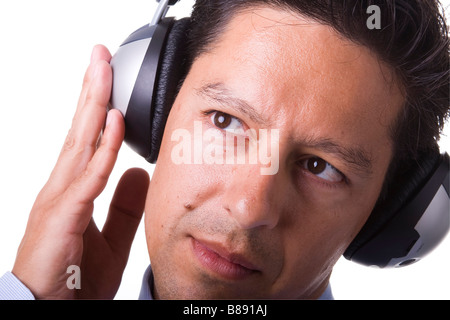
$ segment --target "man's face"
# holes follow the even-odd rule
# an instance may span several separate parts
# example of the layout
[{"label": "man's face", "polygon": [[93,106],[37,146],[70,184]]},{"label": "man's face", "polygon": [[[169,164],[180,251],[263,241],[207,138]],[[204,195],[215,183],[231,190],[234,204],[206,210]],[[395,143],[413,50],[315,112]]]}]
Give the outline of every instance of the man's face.
[{"label": "man's face", "polygon": [[[333,266],[368,218],[380,192],[392,154],[392,143],[388,132],[404,101],[392,72],[367,49],[350,42],[328,27],[290,13],[266,8],[256,8],[236,15],[208,52],[196,60],[180,91],[170,115],[147,199],[145,224],[149,251],[155,282],[154,294],[159,298],[316,298],[325,290]],[[263,144],[247,136],[248,129],[278,131],[277,157],[278,169],[275,174],[262,174],[261,168],[268,164],[256,163],[181,163],[173,160],[180,147],[180,137],[174,139],[173,133],[181,130],[192,138],[192,160],[199,145],[204,150],[218,150],[218,141],[207,139],[194,132],[200,123],[202,129],[223,137],[233,134],[233,130],[241,129],[240,136],[247,140],[244,153],[248,152],[250,143]]]}]

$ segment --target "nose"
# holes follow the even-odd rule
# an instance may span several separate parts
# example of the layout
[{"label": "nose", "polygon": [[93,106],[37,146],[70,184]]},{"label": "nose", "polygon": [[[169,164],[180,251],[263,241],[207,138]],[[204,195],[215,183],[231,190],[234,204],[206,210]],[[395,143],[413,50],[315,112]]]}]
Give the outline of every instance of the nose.
[{"label": "nose", "polygon": [[223,207],[243,229],[248,229],[260,227],[274,228],[278,224],[280,217],[282,208],[279,206],[282,201],[282,187],[278,183],[280,179],[279,174],[271,175],[262,175],[259,166],[244,166],[234,166],[231,180],[226,186],[223,198]]}]

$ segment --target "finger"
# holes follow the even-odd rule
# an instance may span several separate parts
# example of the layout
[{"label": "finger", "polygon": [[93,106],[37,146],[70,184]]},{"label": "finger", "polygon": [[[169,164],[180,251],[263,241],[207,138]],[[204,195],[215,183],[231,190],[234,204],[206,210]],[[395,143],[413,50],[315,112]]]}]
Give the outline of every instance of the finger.
[{"label": "finger", "polygon": [[108,49],[104,46],[100,44],[95,46],[94,45],[91,56],[91,62],[95,61],[104,60],[108,62],[110,62],[111,58],[112,58],[111,54]]},{"label": "finger", "polygon": [[146,196],[150,181],[148,173],[144,170],[136,168],[127,171],[122,177],[117,187],[111,203],[109,213],[102,232],[103,236],[109,244],[111,248],[123,262],[125,266],[136,231],[138,227],[144,211]]},{"label": "finger", "polygon": [[[69,150],[73,150],[76,155],[82,154],[81,150],[77,149],[80,145],[83,150],[83,140],[78,137],[79,132],[83,132],[84,128],[89,125],[81,116],[82,112],[85,108],[87,95],[90,94],[92,101],[104,101],[109,99],[111,89],[112,75],[110,76],[109,66],[106,67],[106,70],[101,70],[101,66],[97,65],[102,61],[109,63],[111,56],[107,48],[101,45],[98,45],[93,48],[91,55],[91,62],[87,70],[85,75],[77,109],[72,122],[72,126],[66,138],[61,154]],[[75,174],[67,180],[72,181],[74,177],[80,170],[73,170],[73,168],[67,168]],[[87,161],[80,161],[80,159],[76,159],[82,170]],[[86,153],[85,158],[90,159],[92,152],[92,148]],[[89,120],[104,121],[104,114],[100,114],[101,119],[91,119]],[[108,101],[104,102],[104,109],[106,114],[106,108]],[[95,133],[96,137],[91,139],[97,139],[99,134]],[[105,86],[105,88],[98,90],[99,87]],[[96,130],[98,126],[93,128],[95,132]],[[99,94],[100,98],[94,97]],[[85,132],[88,134],[91,132]]]},{"label": "finger", "polygon": [[78,104],[77,110],[83,108],[85,103],[86,95],[94,74],[95,64],[99,61],[103,60],[109,63],[111,59],[111,55],[107,48],[102,45],[97,45],[92,49],[90,64],[85,74]]},{"label": "finger", "polygon": [[106,185],[115,163],[123,140],[125,130],[123,117],[119,111],[115,110],[111,110],[108,114],[106,125],[101,141],[100,145],[89,163],[83,173],[78,176],[70,185],[64,193],[64,203],[72,208],[70,210],[76,214],[72,216],[73,220],[70,223],[73,229],[71,232],[82,234],[85,230],[90,219],[90,215],[85,214],[92,205],[94,201],[103,190]]},{"label": "finger", "polygon": [[112,86],[112,69],[108,62],[101,60],[95,63],[93,79],[87,91],[83,107],[73,126],[73,131],[81,148],[87,148],[95,150],[98,138],[104,124],[106,116],[107,108],[110,98]]},{"label": "finger", "polygon": [[107,111],[107,106],[110,96],[112,84],[112,71],[110,65],[105,61],[101,60],[96,63],[94,75],[86,95],[85,106],[74,119],[72,126],[68,134],[56,165],[50,179],[50,187],[55,188],[60,191],[65,190],[76,177],[83,172],[96,150],[100,133],[104,125]]}]

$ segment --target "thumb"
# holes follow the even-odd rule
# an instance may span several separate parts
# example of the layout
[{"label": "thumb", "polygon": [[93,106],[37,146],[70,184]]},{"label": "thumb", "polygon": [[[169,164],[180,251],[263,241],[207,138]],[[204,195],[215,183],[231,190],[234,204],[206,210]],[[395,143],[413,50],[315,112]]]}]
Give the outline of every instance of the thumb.
[{"label": "thumb", "polygon": [[144,169],[133,168],[124,173],[118,184],[111,202],[108,216],[103,228],[102,233],[104,238],[108,243],[112,250],[123,263],[126,264],[133,240],[144,211],[146,196],[150,181],[148,173]]}]

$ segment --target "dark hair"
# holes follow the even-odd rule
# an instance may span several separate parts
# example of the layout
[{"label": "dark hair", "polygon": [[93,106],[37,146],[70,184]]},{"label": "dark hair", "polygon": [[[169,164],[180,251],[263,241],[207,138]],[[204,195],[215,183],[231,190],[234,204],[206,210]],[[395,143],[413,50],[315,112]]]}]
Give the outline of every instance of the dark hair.
[{"label": "dark hair", "polygon": [[[233,16],[237,13],[253,7],[262,5],[285,9],[306,16],[331,27],[351,41],[369,48],[394,70],[401,82],[406,98],[405,105],[397,120],[391,127],[391,135],[394,146],[394,157],[387,177],[393,176],[393,172],[407,167],[406,163],[417,162],[421,154],[438,151],[437,143],[449,112],[449,51],[448,32],[441,6],[438,1],[432,0],[261,0],[197,0],[192,15],[192,29],[190,33],[190,65],[201,54],[210,50]],[[381,29],[371,29],[367,27],[367,21],[370,16],[367,12],[369,5],[377,5],[381,10]]]}]

